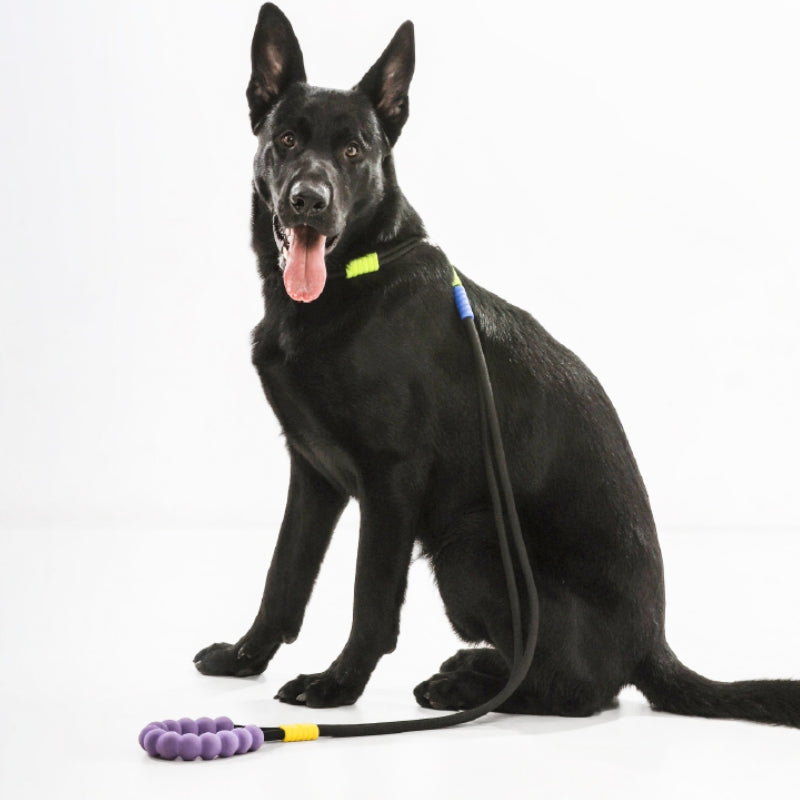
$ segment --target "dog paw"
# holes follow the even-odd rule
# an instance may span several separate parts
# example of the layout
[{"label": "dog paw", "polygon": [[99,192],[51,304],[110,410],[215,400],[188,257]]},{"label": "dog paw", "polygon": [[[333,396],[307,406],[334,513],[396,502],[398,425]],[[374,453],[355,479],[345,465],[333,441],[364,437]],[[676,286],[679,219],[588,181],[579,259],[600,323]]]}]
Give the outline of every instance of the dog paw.
[{"label": "dog paw", "polygon": [[246,642],[234,644],[224,643],[215,643],[199,651],[194,658],[195,667],[204,675],[217,676],[250,677],[264,672],[273,653],[277,646],[268,654],[251,652]]},{"label": "dog paw", "polygon": [[419,705],[425,708],[457,711],[476,707],[496,694],[504,683],[482,674],[466,670],[449,672],[438,673],[414,688],[414,695]]},{"label": "dog paw", "polygon": [[353,704],[363,692],[363,685],[354,682],[346,683],[335,677],[331,670],[321,673],[306,675],[301,675],[285,684],[274,697],[282,702],[295,705],[304,705],[311,708],[325,708]]}]

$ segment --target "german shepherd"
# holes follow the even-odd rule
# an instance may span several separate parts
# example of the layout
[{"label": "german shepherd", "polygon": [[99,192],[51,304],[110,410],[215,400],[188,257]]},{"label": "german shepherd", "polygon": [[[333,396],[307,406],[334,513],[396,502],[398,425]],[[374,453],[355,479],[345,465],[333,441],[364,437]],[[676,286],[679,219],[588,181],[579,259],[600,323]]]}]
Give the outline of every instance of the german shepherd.
[{"label": "german shepherd", "polygon": [[[356,498],[361,512],[352,629],[343,650],[325,672],[298,676],[280,689],[277,699],[316,708],[355,703],[379,659],[395,647],[414,542],[430,561],[450,622],[462,640],[483,646],[460,650],[414,690],[418,703],[432,709],[466,709],[488,700],[505,685],[513,658],[512,623],[481,446],[480,408],[470,349],[452,300],[452,269],[444,253],[427,239],[423,223],[398,186],[391,152],[409,115],[408,91],[414,68],[413,25],[406,21],[355,88],[343,92],[307,85],[302,52],[288,19],[269,2],[261,8],[252,44],[252,74],[247,90],[251,124],[258,141],[254,163],[252,239],[263,284],[264,316],[253,332],[252,360],[285,436],[292,471],[285,513],[256,621],[238,642],[213,644],[195,655],[196,668],[207,675],[252,676],[263,672],[280,645],[294,642],[335,525],[350,498]],[[539,639],[531,670],[499,711],[586,717],[612,705],[622,686],[638,686],[655,709],[676,713],[800,726],[800,682],[779,680],[720,683],[693,673],[676,658],[665,640],[663,566],[648,495],[616,412],[592,372],[527,314],[465,278],[493,383],[516,501],[540,603]],[[396,255],[356,278],[348,278],[347,264],[370,253]]]}]

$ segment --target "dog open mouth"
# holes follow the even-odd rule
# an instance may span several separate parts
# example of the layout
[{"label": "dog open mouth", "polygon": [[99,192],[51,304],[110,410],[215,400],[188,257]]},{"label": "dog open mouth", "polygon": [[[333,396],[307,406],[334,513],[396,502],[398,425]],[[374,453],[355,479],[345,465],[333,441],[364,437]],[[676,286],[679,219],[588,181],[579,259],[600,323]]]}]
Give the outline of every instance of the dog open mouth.
[{"label": "dog open mouth", "polygon": [[324,289],[327,276],[325,258],[336,246],[339,236],[326,237],[311,226],[303,225],[292,228],[285,228],[280,222],[277,216],[273,216],[274,237],[281,254],[285,289],[291,298],[299,302],[311,302],[318,298]]}]

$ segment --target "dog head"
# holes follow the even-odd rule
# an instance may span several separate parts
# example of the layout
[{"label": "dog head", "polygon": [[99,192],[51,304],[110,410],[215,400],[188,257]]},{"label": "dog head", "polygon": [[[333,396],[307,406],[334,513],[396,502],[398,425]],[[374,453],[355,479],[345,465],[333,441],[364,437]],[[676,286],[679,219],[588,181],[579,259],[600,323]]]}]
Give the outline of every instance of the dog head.
[{"label": "dog head", "polygon": [[252,73],[247,92],[252,129],[259,139],[254,164],[254,190],[272,217],[273,234],[280,256],[287,293],[297,301],[309,302],[321,295],[326,279],[325,257],[353,232],[369,224],[394,178],[391,151],[409,114],[408,89],[414,69],[414,38],[412,22],[402,24],[381,56],[352,90],[341,91],[308,86],[301,49],[287,17],[270,2],[261,7],[252,45]]}]

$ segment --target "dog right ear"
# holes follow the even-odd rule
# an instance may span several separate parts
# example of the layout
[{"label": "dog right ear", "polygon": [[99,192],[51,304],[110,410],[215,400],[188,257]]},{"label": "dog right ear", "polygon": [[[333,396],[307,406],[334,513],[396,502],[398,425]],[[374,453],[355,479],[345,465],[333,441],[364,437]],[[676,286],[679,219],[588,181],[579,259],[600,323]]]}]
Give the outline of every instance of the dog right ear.
[{"label": "dog right ear", "polygon": [[286,16],[273,3],[266,3],[261,7],[253,38],[251,51],[252,73],[246,93],[250,111],[250,118],[253,132],[257,133],[267,113],[274,102],[292,83],[305,81],[306,77],[302,53],[294,32]]}]

